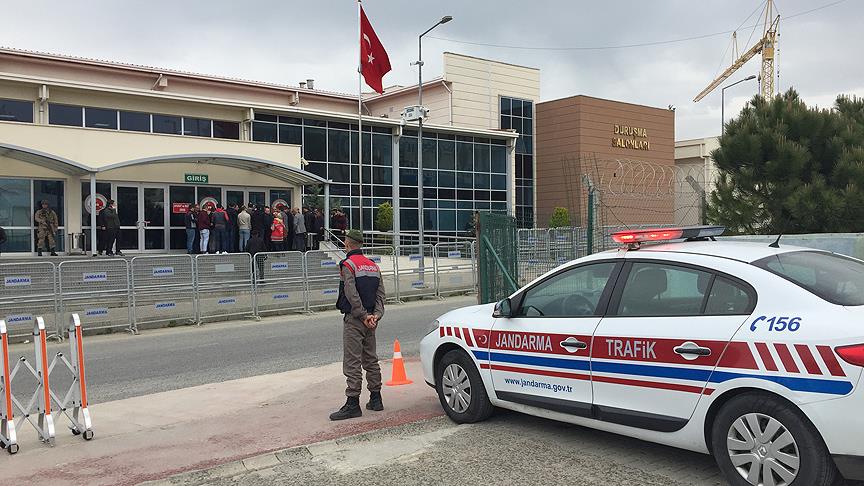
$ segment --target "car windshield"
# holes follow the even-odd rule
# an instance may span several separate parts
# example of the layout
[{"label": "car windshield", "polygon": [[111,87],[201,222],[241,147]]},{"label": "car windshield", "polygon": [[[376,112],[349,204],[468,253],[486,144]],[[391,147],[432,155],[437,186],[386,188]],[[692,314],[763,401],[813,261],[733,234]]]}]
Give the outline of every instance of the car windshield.
[{"label": "car windshield", "polygon": [[857,306],[864,305],[864,263],[854,259],[823,252],[805,251],[778,254],[753,262],[753,264],[789,280],[818,296],[832,303],[847,306]]}]

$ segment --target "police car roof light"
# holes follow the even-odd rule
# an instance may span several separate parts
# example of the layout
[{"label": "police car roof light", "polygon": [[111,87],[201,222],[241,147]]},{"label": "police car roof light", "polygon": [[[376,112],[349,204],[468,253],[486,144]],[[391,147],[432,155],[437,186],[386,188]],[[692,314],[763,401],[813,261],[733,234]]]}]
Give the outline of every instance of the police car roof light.
[{"label": "police car roof light", "polygon": [[668,241],[680,239],[705,238],[720,236],[725,231],[725,227],[721,226],[692,226],[690,227],[668,228],[663,228],[631,230],[616,232],[611,235],[612,239],[617,243],[626,244],[656,241]]}]

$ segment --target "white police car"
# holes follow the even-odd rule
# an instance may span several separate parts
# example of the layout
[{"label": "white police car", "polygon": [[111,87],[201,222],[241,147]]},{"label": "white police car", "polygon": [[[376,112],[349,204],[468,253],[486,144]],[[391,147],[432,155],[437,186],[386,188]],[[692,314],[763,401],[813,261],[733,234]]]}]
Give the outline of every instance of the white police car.
[{"label": "white police car", "polygon": [[864,394],[859,383],[864,365],[864,261],[810,249],[735,241],[713,241],[723,227],[691,227],[616,233],[613,238],[627,247],[578,259],[543,275],[501,302],[458,309],[441,316],[420,345],[426,383],[435,387],[447,416],[459,423],[481,421],[500,407],[714,455],[728,482],[738,485],[826,485],[834,483],[839,470],[847,479],[864,479]]}]

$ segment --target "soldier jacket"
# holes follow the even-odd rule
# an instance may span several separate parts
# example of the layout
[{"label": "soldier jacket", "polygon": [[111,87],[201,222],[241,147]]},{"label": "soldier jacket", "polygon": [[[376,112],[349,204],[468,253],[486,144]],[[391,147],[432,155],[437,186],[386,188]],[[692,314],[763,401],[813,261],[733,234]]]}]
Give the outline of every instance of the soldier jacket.
[{"label": "soldier jacket", "polygon": [[39,230],[47,231],[53,233],[57,231],[59,223],[57,214],[51,209],[40,209],[35,213],[35,220]]},{"label": "soldier jacket", "polygon": [[384,315],[384,302],[386,295],[379,267],[363,255],[361,250],[351,250],[346,258],[340,262],[340,273],[341,279],[339,289],[339,296],[337,300],[337,308],[345,314],[349,314],[362,321],[371,313],[379,318]]}]

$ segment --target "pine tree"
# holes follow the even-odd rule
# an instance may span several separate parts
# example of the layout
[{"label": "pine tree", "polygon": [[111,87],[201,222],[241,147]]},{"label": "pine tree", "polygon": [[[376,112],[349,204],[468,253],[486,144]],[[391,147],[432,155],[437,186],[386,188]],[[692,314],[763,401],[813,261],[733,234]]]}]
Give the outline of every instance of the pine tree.
[{"label": "pine tree", "polygon": [[570,227],[571,223],[568,209],[564,207],[555,207],[549,221],[549,228],[555,228]]},{"label": "pine tree", "polygon": [[796,92],[791,90],[768,101],[756,96],[745,106],[738,118],[727,123],[725,133],[720,139],[720,147],[711,153],[720,172],[708,207],[708,220],[726,226],[730,232],[759,234],[837,232],[855,232],[864,230],[864,102],[856,98],[838,97],[834,110],[808,108]]}]

